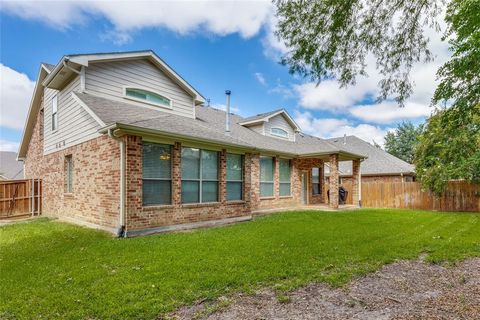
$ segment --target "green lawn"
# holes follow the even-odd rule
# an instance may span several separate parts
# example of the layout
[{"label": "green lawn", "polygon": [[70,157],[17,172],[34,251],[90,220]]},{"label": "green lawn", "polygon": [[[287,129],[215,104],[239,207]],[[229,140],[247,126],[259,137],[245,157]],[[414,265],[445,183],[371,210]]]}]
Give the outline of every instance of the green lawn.
[{"label": "green lawn", "polygon": [[426,252],[431,261],[454,261],[471,256],[480,256],[480,215],[469,213],[449,213],[397,210],[363,210],[344,212],[292,212],[260,218],[253,221],[220,228],[200,230],[187,233],[164,234],[128,239],[115,239],[105,233],[54,221],[45,220],[0,227],[0,318],[52,318],[93,319],[155,318],[182,305],[189,304],[201,298],[214,298],[226,293],[237,291],[249,292],[261,286],[273,286],[280,290],[286,290],[313,281],[321,281],[340,286],[355,277],[374,270],[397,259],[413,259]]}]

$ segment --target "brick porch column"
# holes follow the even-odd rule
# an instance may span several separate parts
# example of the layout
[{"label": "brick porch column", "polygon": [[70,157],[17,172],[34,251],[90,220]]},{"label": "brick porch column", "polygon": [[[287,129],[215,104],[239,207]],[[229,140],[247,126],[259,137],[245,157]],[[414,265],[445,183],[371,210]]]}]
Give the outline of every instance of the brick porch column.
[{"label": "brick porch column", "polygon": [[[251,209],[253,210],[257,209],[260,203],[260,158],[259,154],[250,154],[250,157],[245,157],[245,165],[246,169],[245,172],[246,180],[245,182],[246,186],[245,190],[248,188],[247,184],[251,185],[250,186],[250,199]],[[247,176],[248,173],[250,173],[250,177]],[[247,165],[250,167],[247,169]]]},{"label": "brick porch column", "polygon": [[339,205],[339,196],[338,192],[339,188],[338,182],[339,178],[339,173],[338,169],[339,163],[338,154],[332,154],[329,161],[330,171],[329,181],[330,199],[329,206],[332,208],[337,209]]},{"label": "brick porch column", "polygon": [[[323,203],[325,203],[326,186],[325,183],[325,174],[324,170],[325,168],[324,161],[322,160],[320,160],[319,171],[319,181],[321,189],[320,193],[321,193],[322,204]],[[311,170],[310,171],[311,173]]]},{"label": "brick porch column", "polygon": [[360,185],[361,181],[360,170],[360,161],[361,160],[357,159],[356,160],[352,160],[352,197],[353,205],[357,206],[361,205],[359,204],[360,196]]}]

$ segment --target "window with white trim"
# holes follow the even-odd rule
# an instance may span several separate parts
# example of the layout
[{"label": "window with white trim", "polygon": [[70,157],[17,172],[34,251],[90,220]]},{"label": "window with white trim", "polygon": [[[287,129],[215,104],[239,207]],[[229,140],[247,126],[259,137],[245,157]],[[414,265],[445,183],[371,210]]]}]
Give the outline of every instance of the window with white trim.
[{"label": "window with white trim", "polygon": [[170,145],[161,144],[146,142],[144,140],[142,148],[142,202],[143,206],[160,205],[166,205],[171,204],[171,187],[172,183],[171,174],[171,155],[172,153]]},{"label": "window with white trim", "polygon": [[227,153],[226,158],[226,165],[227,195],[227,201],[238,200],[243,200],[243,155]]},{"label": "window with white trim", "polygon": [[288,132],[286,130],[279,128],[271,128],[271,134],[277,136],[281,137],[288,138]]},{"label": "window with white trim", "polygon": [[274,196],[274,162],[272,157],[268,157],[262,156],[260,159],[260,197],[269,197]]},{"label": "window with white trim", "polygon": [[279,195],[282,196],[290,196],[291,194],[291,165],[290,160],[286,159],[280,159],[279,162]]},{"label": "window with white trim", "polygon": [[53,131],[57,130],[58,126],[58,97],[56,94],[53,98],[52,96],[52,106],[51,125],[52,131]]},{"label": "window with white trim", "polygon": [[73,160],[72,155],[68,155],[66,156],[65,157],[65,193],[72,193],[73,191]]},{"label": "window with white trim", "polygon": [[312,168],[312,191],[313,195],[320,195],[322,192],[322,182],[320,179],[320,172],[321,168],[314,168],[316,167]]},{"label": "window with white trim", "polygon": [[126,87],[124,93],[125,97],[131,99],[163,107],[170,108],[172,107],[172,100],[160,94],[150,91],[138,88],[134,88]]},{"label": "window with white trim", "polygon": [[215,151],[203,150],[195,148],[183,147],[182,150],[181,160],[182,176],[182,203],[193,203],[216,202],[218,201],[218,152]]}]

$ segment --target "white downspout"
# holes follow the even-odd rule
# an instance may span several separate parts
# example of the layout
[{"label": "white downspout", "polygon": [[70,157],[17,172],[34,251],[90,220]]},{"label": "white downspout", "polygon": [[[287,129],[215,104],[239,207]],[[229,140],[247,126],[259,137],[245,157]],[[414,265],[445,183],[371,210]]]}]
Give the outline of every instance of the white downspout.
[{"label": "white downspout", "polygon": [[126,237],[125,226],[125,185],[126,187],[125,180],[125,167],[126,169],[125,162],[125,144],[124,140],[114,135],[113,129],[108,129],[108,136],[117,141],[118,141],[120,150],[120,198],[119,221],[119,225],[117,233],[117,237]]}]

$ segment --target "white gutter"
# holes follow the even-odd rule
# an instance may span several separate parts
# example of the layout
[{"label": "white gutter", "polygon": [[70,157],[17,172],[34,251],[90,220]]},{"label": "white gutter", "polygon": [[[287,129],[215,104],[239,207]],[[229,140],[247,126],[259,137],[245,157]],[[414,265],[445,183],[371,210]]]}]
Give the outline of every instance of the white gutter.
[{"label": "white gutter", "polygon": [[108,136],[115,140],[119,142],[120,154],[120,198],[119,221],[119,225],[117,233],[117,237],[126,237],[125,226],[125,192],[126,188],[125,179],[125,171],[126,167],[125,162],[125,144],[124,140],[120,138],[115,136],[113,129],[108,129]]}]

